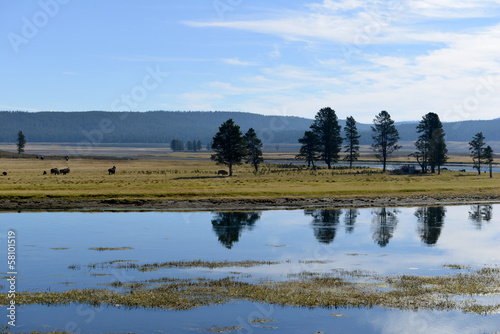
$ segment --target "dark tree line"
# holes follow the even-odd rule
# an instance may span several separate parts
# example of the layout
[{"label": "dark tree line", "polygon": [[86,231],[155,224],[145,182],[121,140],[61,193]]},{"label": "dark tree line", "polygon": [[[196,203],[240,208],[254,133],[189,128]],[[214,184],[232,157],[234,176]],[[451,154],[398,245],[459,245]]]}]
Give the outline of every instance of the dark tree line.
[{"label": "dark tree line", "polygon": [[[205,144],[209,142],[216,132],[219,125],[229,118],[233,119],[236,123],[245,125],[245,130],[251,127],[255,129],[264,143],[295,143],[311,125],[311,121],[301,117],[269,116],[239,112],[178,112],[162,111],[140,112],[107,112],[99,111],[77,112],[12,112],[0,111],[0,142],[11,142],[20,128],[29,138],[29,142],[54,142],[77,143],[84,141],[95,141],[105,143],[169,143],[174,139],[179,139],[185,142],[192,139],[193,134]],[[491,141],[500,141],[500,119],[484,121],[470,121],[447,123],[442,125],[448,141],[457,141],[468,142],[476,133],[481,132]],[[400,140],[409,141],[416,141],[418,136],[415,130],[415,124],[397,124]],[[361,136],[360,141],[361,145],[368,145],[372,143],[370,124],[357,124],[358,131]],[[274,129],[272,136],[263,136],[258,132],[267,129]],[[345,120],[338,120],[340,126],[345,127]],[[96,133],[100,131],[103,136]]]},{"label": "dark tree line", "polygon": [[188,151],[192,151],[194,152],[202,150],[203,146],[201,140],[197,140],[189,141],[185,144],[184,145],[184,141],[177,139],[173,139],[170,144],[170,146],[171,150],[175,152],[187,150]]},{"label": "dark tree line", "polygon": [[[345,161],[349,162],[349,167],[352,168],[354,162],[359,159],[360,140],[361,136],[358,131],[356,122],[353,117],[347,117],[344,132],[345,137],[341,137],[341,128],[334,110],[328,107],[319,110],[309,131],[305,131],[304,136],[297,141],[302,145],[296,159],[307,161],[308,167],[312,166],[315,170],[315,162],[321,160],[325,162],[329,169],[338,161],[342,143],[344,142]],[[440,174],[441,168],[448,160],[444,129],[438,115],[429,111],[416,126],[418,138],[415,142],[416,151],[409,156],[415,157],[423,173],[431,172]],[[401,147],[398,143],[400,136],[393,120],[387,111],[381,111],[374,119],[371,127],[372,141],[372,148],[377,158],[383,165],[383,172],[385,172],[388,158]],[[473,140],[469,142],[471,154],[474,162],[474,167],[481,173],[481,165],[488,164],[490,169],[490,177],[492,177],[493,151],[491,146],[486,146],[482,132],[474,136]]]}]

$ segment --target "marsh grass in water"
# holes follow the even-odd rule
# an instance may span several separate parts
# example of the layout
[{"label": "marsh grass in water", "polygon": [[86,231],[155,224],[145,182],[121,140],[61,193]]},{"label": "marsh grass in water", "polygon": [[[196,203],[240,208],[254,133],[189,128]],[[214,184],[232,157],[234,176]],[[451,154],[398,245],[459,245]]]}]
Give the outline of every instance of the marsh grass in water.
[{"label": "marsh grass in water", "polygon": [[269,318],[256,318],[250,321],[249,322],[249,323],[254,324],[259,324],[272,323],[276,322],[276,320]]},{"label": "marsh grass in water", "polygon": [[[264,265],[275,265],[282,262],[270,261],[255,261],[251,260],[241,261],[207,261],[203,260],[181,261],[175,261],[151,263],[142,264],[132,263],[138,261],[132,260],[114,260],[105,262],[93,263],[86,265],[86,268],[95,269],[115,268],[116,269],[128,269],[142,271],[154,271],[163,268],[208,268],[210,269],[232,267],[240,267],[247,268]],[[82,267],[76,263],[67,267],[70,269],[79,269]]]},{"label": "marsh grass in water", "polygon": [[131,250],[135,248],[129,247],[95,247],[91,247],[93,248],[89,248],[89,250],[95,250],[100,252],[103,251],[110,251],[127,250]]},{"label": "marsh grass in water", "polygon": [[[356,272],[349,274],[345,271],[329,274],[304,273],[286,281],[278,281],[264,280],[256,283],[242,282],[232,277],[217,279],[198,278],[188,279],[166,278],[134,282],[114,282],[109,285],[118,290],[96,289],[73,290],[58,292],[20,292],[16,297],[16,301],[20,304],[67,305],[71,303],[78,303],[96,306],[105,305],[132,308],[156,308],[176,310],[188,310],[197,307],[222,304],[237,300],[253,301],[285,306],[319,308],[347,307],[364,308],[378,307],[403,310],[457,310],[481,314],[491,314],[500,312],[500,305],[493,301],[490,305],[476,301],[475,296],[491,296],[500,294],[500,268],[484,268],[473,272],[441,276],[414,276],[408,275],[382,276]],[[4,303],[8,302],[6,293],[0,295]],[[356,278],[361,276],[365,282],[356,282]],[[342,278],[350,276],[352,281]],[[366,283],[366,277],[373,282]]]},{"label": "marsh grass in water", "polygon": [[207,328],[206,329],[207,332],[218,333],[227,333],[231,332],[238,331],[244,328],[245,327],[237,326],[225,326],[227,327],[213,326],[215,327]]}]

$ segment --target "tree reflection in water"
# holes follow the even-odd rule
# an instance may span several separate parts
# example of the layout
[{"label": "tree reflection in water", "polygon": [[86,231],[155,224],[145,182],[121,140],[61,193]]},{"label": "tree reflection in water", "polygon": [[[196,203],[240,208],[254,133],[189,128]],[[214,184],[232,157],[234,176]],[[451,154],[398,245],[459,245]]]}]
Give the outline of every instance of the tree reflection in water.
[{"label": "tree reflection in water", "polygon": [[392,238],[398,222],[397,215],[399,211],[395,209],[380,208],[372,210],[372,215],[375,215],[372,219],[373,240],[381,247],[385,247],[389,242],[390,239]]},{"label": "tree reflection in water", "polygon": [[353,233],[356,220],[359,214],[359,210],[355,209],[348,209],[346,210],[345,211],[344,219],[345,227],[345,232],[350,234]]},{"label": "tree reflection in water", "polygon": [[418,223],[418,232],[422,241],[427,245],[431,246],[436,244],[439,238],[444,222],[446,211],[445,207],[425,207],[423,208],[417,208],[415,214],[413,214],[417,217]]},{"label": "tree reflection in water", "polygon": [[321,243],[329,244],[333,241],[336,235],[336,230],[339,223],[340,217],[342,213],[342,210],[305,210],[304,213],[307,216],[313,216],[312,225],[314,230],[314,234],[317,240]]},{"label": "tree reflection in water", "polygon": [[474,205],[470,207],[469,216],[469,218],[474,224],[477,229],[481,229],[483,225],[483,222],[490,222],[492,219],[492,212],[493,208],[492,205]]},{"label": "tree reflection in water", "polygon": [[234,243],[238,242],[243,229],[253,230],[254,224],[261,218],[261,212],[217,212],[212,219],[212,226],[214,231],[218,237],[219,242],[229,249],[231,249]]}]

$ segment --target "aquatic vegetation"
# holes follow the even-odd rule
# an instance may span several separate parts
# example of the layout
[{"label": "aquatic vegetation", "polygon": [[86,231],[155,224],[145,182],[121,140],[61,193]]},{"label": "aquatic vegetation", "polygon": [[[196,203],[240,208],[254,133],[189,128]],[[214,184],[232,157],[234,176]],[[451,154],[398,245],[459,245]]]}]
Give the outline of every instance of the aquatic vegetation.
[{"label": "aquatic vegetation", "polygon": [[[132,308],[156,308],[176,310],[186,310],[203,306],[221,304],[234,300],[247,300],[285,306],[319,308],[345,307],[366,308],[379,307],[404,310],[456,310],[484,314],[498,313],[500,309],[500,304],[487,305],[475,301],[474,296],[500,294],[500,281],[499,268],[484,268],[474,272],[445,276],[416,276],[404,275],[388,276],[368,275],[364,272],[339,272],[344,276],[369,278],[373,283],[348,281],[344,278],[338,277],[338,273],[329,274],[303,273],[285,281],[262,281],[254,283],[242,282],[232,277],[217,279],[198,278],[190,279],[180,279],[167,277],[141,282],[115,282],[108,284],[119,290],[93,289],[74,290],[59,292],[22,292],[17,294],[17,303],[24,304],[65,305],[72,303],[80,303],[95,306],[105,305]],[[8,294],[0,294],[1,300],[5,303]],[[471,298],[454,298],[459,296]]]},{"label": "aquatic vegetation", "polygon": [[272,323],[277,322],[273,319],[261,318],[256,318],[248,322],[252,324],[257,324]]},{"label": "aquatic vegetation", "polygon": [[114,247],[116,248],[110,247],[92,247],[94,248],[89,248],[89,250],[104,251],[109,251],[126,250],[131,250],[135,248],[130,247]]},{"label": "aquatic vegetation", "polygon": [[455,269],[459,270],[464,269],[472,269],[472,267],[467,265],[451,264],[446,264],[442,266],[444,267],[442,268],[449,269]]},{"label": "aquatic vegetation", "polygon": [[222,327],[217,326],[210,328],[206,328],[206,331],[210,332],[219,333],[226,333],[243,329],[245,327],[238,326],[234,326]]},{"label": "aquatic vegetation", "polygon": [[[195,267],[213,269],[217,268],[234,267],[243,267],[248,268],[263,265],[273,265],[278,264],[281,262],[269,261],[254,261],[250,260],[244,261],[207,261],[203,260],[181,261],[173,261],[158,263],[153,263],[139,264],[132,262],[139,262],[135,260],[116,260],[112,261],[95,263],[91,263],[85,266],[86,268],[93,269],[104,269],[108,268],[136,270],[144,272],[151,271],[155,271],[161,268],[197,268]],[[73,264],[68,267],[70,269],[77,270],[81,269],[81,265],[77,264]]]}]

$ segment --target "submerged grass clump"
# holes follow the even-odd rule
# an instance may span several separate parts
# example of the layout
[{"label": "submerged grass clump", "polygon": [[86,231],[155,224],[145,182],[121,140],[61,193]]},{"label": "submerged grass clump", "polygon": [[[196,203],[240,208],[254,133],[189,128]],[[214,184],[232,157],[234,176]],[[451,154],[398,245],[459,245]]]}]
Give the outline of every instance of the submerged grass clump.
[{"label": "submerged grass clump", "polygon": [[131,250],[135,248],[129,247],[118,247],[112,248],[114,247],[92,247],[94,248],[89,248],[89,250],[95,250],[100,252],[103,251],[110,251],[127,250]]},{"label": "submerged grass clump", "polygon": [[269,318],[256,318],[250,321],[249,322],[249,323],[254,324],[259,324],[272,323],[276,322],[276,320]]},{"label": "submerged grass clump", "polygon": [[[116,290],[100,289],[90,289],[55,292],[21,292],[16,295],[16,303],[21,304],[65,305],[72,303],[80,303],[95,306],[105,305],[132,308],[155,308],[177,310],[187,310],[198,307],[221,304],[236,300],[254,301],[284,306],[320,308],[347,307],[365,308],[378,307],[405,310],[459,310],[481,314],[491,314],[500,312],[500,304],[478,303],[473,296],[500,294],[500,268],[485,268],[472,272],[441,276],[413,276],[407,275],[387,276],[371,275],[365,272],[348,272],[342,270],[327,274],[309,273],[305,272],[284,281],[274,281],[266,280],[253,283],[239,281],[233,277],[217,279],[200,278],[182,279],[168,277],[136,282],[115,282],[108,284]],[[7,301],[7,294],[0,294],[2,304]],[[360,278],[364,282],[354,282]]]},{"label": "submerged grass clump", "polygon": [[240,330],[244,328],[245,327],[237,326],[225,326],[227,327],[214,326],[216,327],[206,328],[206,331],[216,333],[226,333]]},{"label": "submerged grass clump", "polygon": [[444,267],[442,268],[449,269],[454,269],[458,270],[467,269],[472,269],[472,267],[467,265],[451,264],[446,264],[442,266]]},{"label": "submerged grass clump", "polygon": [[247,268],[264,265],[273,265],[278,264],[281,262],[271,261],[256,261],[252,260],[240,261],[216,261],[194,260],[189,261],[175,261],[161,262],[141,264],[131,263],[133,261],[114,261],[90,264],[86,267],[93,268],[106,268],[118,264],[113,268],[120,269],[134,269],[145,272],[148,271],[154,271],[163,268],[208,268],[210,269],[232,267],[242,267]]}]

